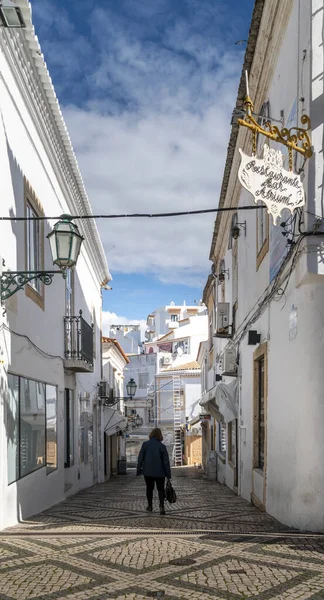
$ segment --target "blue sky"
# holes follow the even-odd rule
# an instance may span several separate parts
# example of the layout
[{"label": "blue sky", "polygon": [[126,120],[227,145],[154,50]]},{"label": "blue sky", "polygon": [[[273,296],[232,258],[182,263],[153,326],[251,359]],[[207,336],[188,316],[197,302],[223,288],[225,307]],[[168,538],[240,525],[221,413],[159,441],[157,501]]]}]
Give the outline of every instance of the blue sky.
[{"label": "blue sky", "polygon": [[[106,213],[184,210],[217,206],[228,140],[231,113],[234,106],[245,48],[235,42],[247,39],[254,0],[117,0],[73,0],[64,4],[58,0],[33,0],[32,4],[34,25],[65,117],[93,210]],[[106,328],[110,320],[130,321],[143,319],[155,308],[173,300],[177,303],[199,301],[210,266],[208,258],[215,216],[205,216],[152,220],[100,221],[98,225],[113,278],[113,290],[104,294],[104,321]]]}]

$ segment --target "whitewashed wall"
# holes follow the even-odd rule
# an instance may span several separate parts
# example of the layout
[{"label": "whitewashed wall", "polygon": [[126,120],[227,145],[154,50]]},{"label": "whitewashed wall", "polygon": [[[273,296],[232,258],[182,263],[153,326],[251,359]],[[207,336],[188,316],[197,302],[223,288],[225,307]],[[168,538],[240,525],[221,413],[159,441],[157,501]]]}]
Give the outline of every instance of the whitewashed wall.
[{"label": "whitewashed wall", "polygon": [[[45,306],[44,311],[25,295],[25,291],[20,291],[6,303],[7,312],[5,316],[0,316],[1,324],[10,328],[10,333],[4,328],[0,333],[0,353],[4,362],[0,365],[1,373],[1,398],[0,451],[2,458],[0,465],[0,503],[3,509],[0,514],[0,528],[14,524],[18,518],[24,518],[36,513],[63,499],[66,493],[74,493],[79,489],[93,484],[103,467],[103,456],[99,455],[86,465],[78,463],[78,393],[88,391],[90,395],[92,408],[96,400],[96,386],[100,379],[100,333],[99,329],[101,305],[100,282],[92,267],[85,248],[83,247],[76,270],[74,304],[76,314],[82,309],[85,320],[91,324],[93,308],[96,314],[96,356],[94,373],[65,376],[63,366],[64,346],[65,282],[59,274],[55,276],[52,285],[44,288]],[[4,55],[0,50],[0,111],[1,215],[24,216],[24,192],[23,177],[26,177],[42,205],[46,215],[56,216],[69,211],[66,200],[67,194],[63,175],[55,170],[36,115],[29,112],[27,96],[23,99]],[[7,447],[3,408],[7,371],[58,386],[58,470],[46,476],[45,467],[8,486],[7,481]],[[24,223],[0,222],[0,255],[6,262],[4,270],[25,270],[25,244]],[[70,469],[64,469],[64,434],[63,409],[65,386],[75,389],[75,438],[74,442],[75,466]],[[45,255],[44,270],[53,270],[48,243],[45,237],[44,247]],[[27,337],[44,352],[60,358],[46,357],[35,349]],[[50,230],[49,223],[45,222],[44,230],[45,236]],[[69,492],[65,492],[66,484],[70,485]]]},{"label": "whitewashed wall", "polygon": [[[320,240],[312,237],[307,240],[308,252],[299,262],[282,299],[271,303],[250,329],[256,329],[261,336],[261,342],[268,342],[267,456],[265,507],[267,511],[283,523],[302,529],[324,531],[324,523],[322,507],[324,498],[324,478],[322,464],[324,445],[321,433],[324,422],[323,388],[324,380],[322,361],[324,316],[323,309],[323,259],[313,248]],[[283,109],[286,120],[297,97],[299,119],[303,110],[311,116],[313,131],[312,138],[315,154],[306,167],[304,185],[308,202],[307,210],[322,215],[323,192],[322,183],[323,165],[323,120],[324,110],[323,87],[323,2],[300,3],[296,0],[273,74],[272,82],[263,100],[270,100],[270,115],[278,120]],[[252,489],[259,501],[263,502],[263,481],[260,473],[253,469],[253,353],[258,346],[247,346],[247,336],[240,343],[241,405],[239,450],[240,472],[239,491],[244,498],[250,501]],[[254,211],[242,211],[238,213],[238,222],[246,221],[247,236],[242,232],[238,241],[239,292],[237,328],[252,310],[269,284],[270,252],[267,253],[258,270],[256,270],[256,215]],[[289,338],[289,318],[293,306],[297,307],[298,315],[297,334],[294,340]],[[241,191],[240,206],[252,204],[252,198],[247,192]],[[313,217],[309,214],[305,221],[304,229],[312,229]]]}]

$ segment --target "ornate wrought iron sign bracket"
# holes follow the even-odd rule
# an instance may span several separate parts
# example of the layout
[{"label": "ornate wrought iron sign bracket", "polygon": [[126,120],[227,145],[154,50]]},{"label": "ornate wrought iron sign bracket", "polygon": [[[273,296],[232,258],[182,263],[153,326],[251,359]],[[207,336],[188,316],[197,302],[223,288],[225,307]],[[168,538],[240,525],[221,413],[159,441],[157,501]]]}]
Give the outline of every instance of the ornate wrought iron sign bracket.
[{"label": "ornate wrought iron sign bracket", "polygon": [[304,128],[300,127],[284,128],[280,129],[269,121],[266,121],[263,126],[254,119],[253,112],[254,108],[253,103],[249,95],[248,77],[246,71],[246,96],[244,101],[245,115],[244,119],[239,118],[237,121],[240,126],[244,126],[251,130],[253,138],[252,141],[252,154],[256,155],[257,135],[259,134],[263,135],[269,139],[284,145],[288,148],[289,158],[289,170],[293,171],[293,151],[300,153],[306,159],[312,157],[313,151],[310,137],[308,132],[311,130],[311,122],[309,117],[305,113],[301,117],[301,124],[307,126]]},{"label": "ornate wrought iron sign bracket", "polygon": [[1,303],[2,303],[16,293],[18,290],[23,289],[26,284],[35,280],[40,280],[45,285],[50,285],[55,274],[62,274],[62,271],[57,270],[55,271],[18,271],[20,272],[8,271],[2,272],[1,277]]}]

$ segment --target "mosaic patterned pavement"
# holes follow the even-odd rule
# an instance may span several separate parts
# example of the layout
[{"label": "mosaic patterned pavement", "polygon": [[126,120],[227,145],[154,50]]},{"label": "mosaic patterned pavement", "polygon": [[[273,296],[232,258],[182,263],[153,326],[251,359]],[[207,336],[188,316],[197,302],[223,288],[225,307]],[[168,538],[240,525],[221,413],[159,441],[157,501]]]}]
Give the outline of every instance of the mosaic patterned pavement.
[{"label": "mosaic patterned pavement", "polygon": [[[202,479],[198,471],[180,470],[174,473],[174,483],[179,499],[175,506],[167,507],[167,516],[161,517],[155,505],[153,514],[146,513],[143,481],[132,474],[116,478],[105,484],[86,490],[17,526],[0,533],[0,600],[102,600],[112,598],[123,600],[157,598],[168,600],[184,599],[261,600],[324,600],[324,536],[305,535],[289,530],[267,515],[259,512],[223,486]],[[183,477],[184,472],[194,477]]]}]

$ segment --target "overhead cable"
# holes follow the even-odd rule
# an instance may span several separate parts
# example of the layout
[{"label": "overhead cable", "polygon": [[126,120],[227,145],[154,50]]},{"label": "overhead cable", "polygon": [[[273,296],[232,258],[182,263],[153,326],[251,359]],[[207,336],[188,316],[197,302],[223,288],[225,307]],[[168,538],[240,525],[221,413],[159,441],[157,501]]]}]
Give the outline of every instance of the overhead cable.
[{"label": "overhead cable", "polygon": [[[72,220],[103,219],[111,219],[134,218],[159,218],[179,216],[194,215],[213,213],[224,212],[250,210],[265,209],[264,205],[248,205],[250,206],[238,207],[228,207],[205,209],[186,211],[181,211],[165,213],[141,213],[119,214],[83,215],[71,215]],[[30,221],[59,220],[63,215],[51,217],[49,216],[37,216],[29,217],[25,216],[21,217],[11,216],[0,216],[0,221]]]}]

